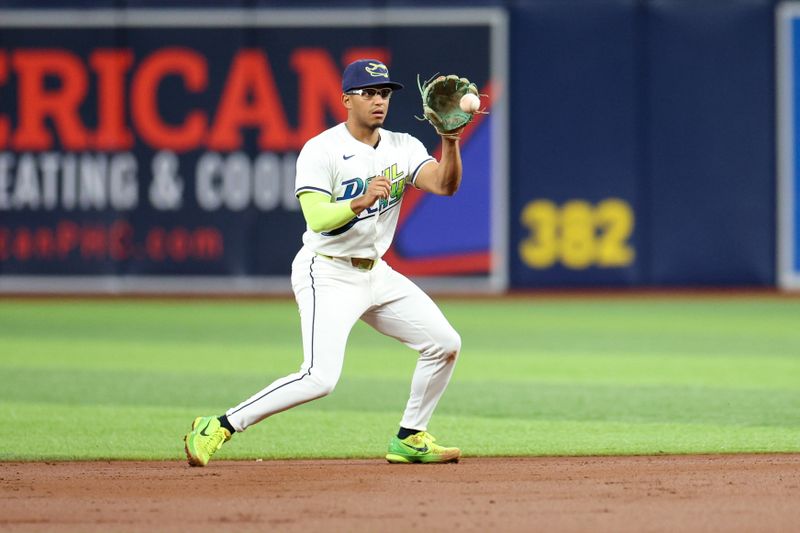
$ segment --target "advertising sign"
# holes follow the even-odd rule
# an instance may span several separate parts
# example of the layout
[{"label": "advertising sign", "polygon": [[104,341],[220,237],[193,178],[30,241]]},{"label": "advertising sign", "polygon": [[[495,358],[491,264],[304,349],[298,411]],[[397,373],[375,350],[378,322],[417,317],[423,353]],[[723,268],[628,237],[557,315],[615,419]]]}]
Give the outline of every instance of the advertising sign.
[{"label": "advertising sign", "polygon": [[[341,102],[341,71],[352,60],[368,56],[383,61],[406,87],[394,97],[385,128],[414,134],[436,156],[440,140],[431,127],[414,116],[422,114],[416,76],[456,73],[477,82],[489,112],[469,127],[462,141],[464,172],[462,188],[454,198],[438,198],[408,188],[394,245],[384,258],[396,269],[420,280],[431,289],[503,290],[505,286],[506,196],[506,21],[502,9],[466,9],[445,15],[435,10],[335,10],[11,10],[0,12],[0,291],[51,291],[288,292],[290,264],[300,246],[305,224],[294,194],[295,161],[306,140],[347,118]],[[459,46],[431,47],[433,37]]]}]

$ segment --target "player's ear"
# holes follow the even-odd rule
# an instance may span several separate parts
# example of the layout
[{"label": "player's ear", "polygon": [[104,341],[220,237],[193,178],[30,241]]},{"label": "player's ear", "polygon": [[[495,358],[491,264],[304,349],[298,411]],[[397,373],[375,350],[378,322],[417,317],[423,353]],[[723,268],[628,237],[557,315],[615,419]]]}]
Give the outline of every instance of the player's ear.
[{"label": "player's ear", "polygon": [[342,94],[341,100],[344,107],[348,110],[352,108],[351,96],[347,94],[343,93]]}]

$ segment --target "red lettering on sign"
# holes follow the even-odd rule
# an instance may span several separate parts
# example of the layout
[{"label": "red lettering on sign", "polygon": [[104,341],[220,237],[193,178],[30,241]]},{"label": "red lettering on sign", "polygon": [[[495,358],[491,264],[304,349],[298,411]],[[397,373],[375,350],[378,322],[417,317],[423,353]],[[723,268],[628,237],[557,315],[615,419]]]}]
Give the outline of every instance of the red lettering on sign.
[{"label": "red lettering on sign", "polygon": [[218,262],[223,256],[224,250],[223,234],[217,228],[204,226],[192,229],[182,226],[167,228],[156,226],[148,228],[142,240],[136,238],[136,228],[126,219],[117,219],[104,223],[86,223],[80,224],[67,220],[59,220],[55,227],[45,226],[32,227],[22,226],[11,228],[0,226],[0,259],[23,262],[32,261],[59,261],[79,259],[86,262],[123,261],[134,257],[140,260],[157,262],[170,261],[178,263],[188,261]]},{"label": "red lettering on sign", "polygon": [[109,232],[109,253],[111,258],[116,261],[127,259],[132,248],[133,232],[133,228],[127,221],[121,220],[116,220],[111,226]]},{"label": "red lettering on sign", "polygon": [[185,228],[177,227],[169,233],[167,241],[167,249],[172,260],[177,262],[181,262],[185,261],[188,255],[189,251],[190,238],[188,233]]},{"label": "red lettering on sign", "polygon": [[215,259],[220,258],[223,254],[223,239],[221,234],[216,228],[200,228],[194,231],[195,243],[195,256],[202,259]]},{"label": "red lettering on sign", "polygon": [[165,233],[163,229],[157,228],[153,228],[147,235],[145,245],[148,257],[149,257],[156,261],[162,261],[165,257]]},{"label": "red lettering on sign", "polygon": [[233,150],[241,147],[242,141],[241,128],[245,126],[260,129],[258,144],[260,149],[285,150],[291,146],[290,131],[276,84],[267,58],[261,50],[245,50],[237,53],[233,61],[215,117],[214,122],[208,141],[208,146],[215,150]]},{"label": "red lettering on sign", "polygon": [[4,228],[0,228],[0,260],[7,260],[9,257],[9,247],[10,233],[8,229]]},{"label": "red lettering on sign", "polygon": [[[0,113],[0,149],[5,148],[8,140],[10,129],[10,123],[8,117]],[[8,64],[6,52],[0,50],[0,86],[6,83],[7,77],[7,72]]]},{"label": "red lettering on sign", "polygon": [[347,117],[347,110],[341,105],[341,80],[339,69],[325,50],[305,48],[297,50],[292,53],[290,61],[292,67],[299,75],[299,107],[298,128],[296,135],[299,146],[310,138],[318,134],[326,128],[325,118],[327,109],[337,121],[344,121]]},{"label": "red lettering on sign", "polygon": [[205,58],[195,51],[182,48],[165,48],[154,53],[144,60],[137,71],[132,86],[132,110],[133,120],[142,138],[152,146],[178,151],[187,151],[197,147],[205,135],[207,124],[207,118],[204,112],[197,110],[189,112],[181,125],[173,126],[165,123],[160,115],[158,108],[158,87],[163,78],[169,75],[178,75],[182,77],[186,88],[192,92],[202,92],[207,86],[207,67]]},{"label": "red lettering on sign", "polygon": [[78,242],[79,230],[77,224],[69,221],[60,221],[56,228],[56,243],[59,257],[62,259],[66,258],[76,247]]},{"label": "red lettering on sign", "polygon": [[[153,148],[182,152],[204,148],[221,151],[241,150],[245,131],[254,131],[259,149],[277,151],[300,148],[306,140],[324,130],[330,119],[341,122],[347,118],[340,101],[341,67],[324,48],[297,48],[289,57],[290,66],[297,76],[297,129],[291,126],[266,53],[259,49],[241,49],[231,58],[221,95],[204,93],[208,90],[208,60],[202,52],[180,46],[156,49],[138,63],[131,49],[97,48],[84,57],[63,49],[38,49],[0,50],[0,88],[14,81],[17,102],[0,115],[0,149],[43,151],[59,147],[65,150],[129,151],[139,142]],[[165,79],[171,77],[179,79],[187,96],[203,93],[204,101],[217,101],[216,109],[166,101],[159,90]],[[371,57],[390,64],[390,51],[380,47],[358,47],[345,50],[341,58],[344,65],[358,58]],[[95,108],[97,112],[96,127],[84,124]],[[87,101],[90,80],[97,81],[91,92],[96,98],[95,102]],[[168,113],[169,105],[180,106],[177,117]]]},{"label": "red lettering on sign", "polygon": [[31,233],[27,228],[20,228],[17,232],[16,238],[13,242],[13,254],[16,259],[21,261],[25,261],[29,259],[33,252],[33,241]]},{"label": "red lettering on sign", "polygon": [[84,226],[81,233],[81,239],[80,248],[82,259],[89,259],[96,258],[100,259],[104,258],[105,252],[105,232],[102,227]]},{"label": "red lettering on sign", "polygon": [[34,244],[37,256],[43,258],[49,259],[55,255],[56,247],[54,235],[49,228],[38,228],[34,234]]},{"label": "red lettering on sign", "polygon": [[125,87],[125,74],[133,63],[133,53],[128,50],[101,49],[93,52],[88,60],[98,76],[98,126],[95,135],[94,148],[100,150],[127,150],[134,146],[133,135],[126,125],[125,114],[126,110]]},{"label": "red lettering on sign", "polygon": [[[24,50],[15,52],[12,57],[12,63],[19,77],[18,88],[19,109],[18,114],[18,126],[13,139],[14,147],[19,150],[46,150],[52,146],[52,137],[46,126],[46,119],[51,118],[64,149],[80,150],[88,148],[88,133],[79,116],[79,107],[87,93],[88,77],[80,58],[72,53],[61,50]],[[46,88],[46,78],[56,78],[59,84],[59,88],[51,89]]]}]

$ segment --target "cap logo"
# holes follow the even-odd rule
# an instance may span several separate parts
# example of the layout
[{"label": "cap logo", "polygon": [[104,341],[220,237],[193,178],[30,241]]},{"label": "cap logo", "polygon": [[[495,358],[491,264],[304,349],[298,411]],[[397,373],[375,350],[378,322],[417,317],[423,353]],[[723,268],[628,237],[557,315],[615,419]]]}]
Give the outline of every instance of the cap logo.
[{"label": "cap logo", "polygon": [[388,69],[384,64],[380,63],[371,62],[368,66],[365,67],[365,71],[372,77],[380,77],[389,78]]}]

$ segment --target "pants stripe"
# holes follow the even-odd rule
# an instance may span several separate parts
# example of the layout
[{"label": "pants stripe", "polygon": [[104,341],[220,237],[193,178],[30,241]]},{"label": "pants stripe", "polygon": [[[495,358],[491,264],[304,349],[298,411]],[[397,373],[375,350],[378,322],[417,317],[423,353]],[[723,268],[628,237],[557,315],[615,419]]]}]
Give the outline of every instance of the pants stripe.
[{"label": "pants stripe", "polygon": [[250,402],[229,413],[229,416],[234,414],[266,397],[270,394],[289,384],[297,382],[310,375],[314,364],[314,349],[316,302],[316,298],[314,285],[313,266],[316,259],[316,256],[311,259],[309,271],[309,275],[311,279],[312,298],[311,353],[311,362],[307,371],[300,377],[279,386],[266,392],[262,395]]}]

